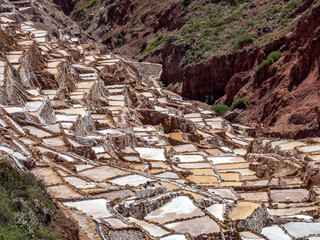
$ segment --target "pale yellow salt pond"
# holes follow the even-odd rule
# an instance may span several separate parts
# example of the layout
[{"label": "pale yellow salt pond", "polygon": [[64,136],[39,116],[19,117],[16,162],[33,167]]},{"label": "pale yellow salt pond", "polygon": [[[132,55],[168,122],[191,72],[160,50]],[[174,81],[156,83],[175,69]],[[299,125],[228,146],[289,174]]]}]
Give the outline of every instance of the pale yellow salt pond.
[{"label": "pale yellow salt pond", "polygon": [[214,173],[213,169],[190,169],[189,171],[195,174],[206,175],[215,175],[215,171]]},{"label": "pale yellow salt pond", "polygon": [[223,152],[221,150],[217,149],[205,149],[205,151],[211,155],[216,155],[223,154]]},{"label": "pale yellow salt pond", "polygon": [[183,140],[184,139],[183,136],[183,132],[173,132],[169,134],[171,138],[178,140]]},{"label": "pale yellow salt pond", "polygon": [[201,183],[216,183],[218,182],[218,178],[214,176],[200,175],[202,176],[198,175],[191,175],[186,178],[187,179],[196,183],[196,184]]},{"label": "pale yellow salt pond", "polygon": [[243,182],[229,181],[224,182],[224,181],[220,183],[220,186],[223,187],[231,187],[242,186]]},{"label": "pale yellow salt pond", "polygon": [[220,176],[223,181],[240,181],[240,174],[237,172],[226,172],[224,173],[220,173]]},{"label": "pale yellow salt pond", "polygon": [[200,194],[195,193],[187,190],[181,190],[179,191],[185,194],[189,194],[193,196],[195,200],[196,199],[197,200],[206,198],[206,197]]},{"label": "pale yellow salt pond", "polygon": [[168,187],[167,188],[167,191],[172,191],[180,188],[178,187],[180,186],[175,185],[175,184],[168,182],[161,181],[160,183],[164,186]]},{"label": "pale yellow salt pond", "polygon": [[256,209],[260,207],[261,204],[247,201],[240,201],[236,206],[230,213],[229,216],[233,221],[238,220],[242,220],[248,218]]},{"label": "pale yellow salt pond", "polygon": [[231,169],[244,168],[248,168],[250,164],[249,162],[244,162],[246,163],[242,163],[228,164],[216,164],[214,165],[216,169],[220,170],[225,169]]}]

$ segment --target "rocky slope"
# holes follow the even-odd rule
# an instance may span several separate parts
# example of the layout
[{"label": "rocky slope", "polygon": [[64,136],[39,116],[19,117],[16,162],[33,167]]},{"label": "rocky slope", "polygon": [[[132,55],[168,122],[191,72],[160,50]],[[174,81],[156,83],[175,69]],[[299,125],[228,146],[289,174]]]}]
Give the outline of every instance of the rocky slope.
[{"label": "rocky slope", "polygon": [[[221,90],[225,92],[224,96],[217,101],[229,105],[237,98],[246,96],[251,99],[248,108],[235,119],[240,122],[261,124],[265,133],[274,135],[298,138],[305,136],[315,136],[319,135],[318,114],[318,107],[319,97],[318,93],[319,75],[318,65],[320,57],[317,43],[319,38],[319,6],[315,5],[307,10],[299,19],[296,30],[261,47],[250,49],[235,53],[215,57],[204,63],[188,69],[182,68],[180,64],[184,56],[185,47],[167,43],[162,52],[163,64],[162,80],[168,83],[174,83],[182,80],[182,95],[191,98],[198,98],[202,99],[213,91]],[[256,73],[257,66],[273,51],[280,51],[283,55],[277,62]],[[313,1],[308,1],[305,5],[310,6]]]}]

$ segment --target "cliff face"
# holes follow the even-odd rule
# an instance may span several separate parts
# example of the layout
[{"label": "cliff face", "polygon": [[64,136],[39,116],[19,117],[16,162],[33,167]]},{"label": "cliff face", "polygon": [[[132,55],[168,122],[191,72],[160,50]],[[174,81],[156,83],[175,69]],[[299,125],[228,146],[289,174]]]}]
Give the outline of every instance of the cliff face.
[{"label": "cliff face", "polygon": [[[265,133],[273,135],[297,138],[308,136],[315,136],[319,134],[319,87],[320,31],[320,7],[316,6],[306,12],[304,17],[299,20],[296,30],[262,47],[222,56],[214,57],[210,60],[193,68],[182,69],[180,62],[184,55],[185,50],[184,46],[176,46],[168,42],[162,51],[163,67],[162,80],[166,83],[183,82],[182,95],[189,98],[197,98],[204,101],[205,96],[215,91],[223,90],[226,94],[216,102],[224,103],[230,105],[236,98],[246,96],[250,98],[250,103],[245,111],[238,116],[234,121],[245,123],[254,122],[260,124]],[[277,62],[266,68],[257,76],[255,72],[256,67],[271,51],[280,51],[284,54]]]}]

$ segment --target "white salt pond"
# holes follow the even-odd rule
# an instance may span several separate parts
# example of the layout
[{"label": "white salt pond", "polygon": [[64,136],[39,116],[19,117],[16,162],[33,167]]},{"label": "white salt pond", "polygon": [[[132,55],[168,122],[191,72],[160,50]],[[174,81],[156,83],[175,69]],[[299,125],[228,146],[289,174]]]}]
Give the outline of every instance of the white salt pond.
[{"label": "white salt pond", "polygon": [[163,148],[152,148],[140,147],[136,147],[135,150],[140,153],[140,157],[147,160],[165,161],[166,160],[165,153],[165,149]]},{"label": "white salt pond", "polygon": [[183,235],[174,234],[160,238],[160,240],[186,240],[186,237]]},{"label": "white salt pond", "polygon": [[107,208],[107,200],[103,199],[94,199],[90,200],[87,200],[71,202],[67,202],[63,203],[65,205],[69,207],[73,207],[78,209],[79,210],[80,210],[88,215],[92,216],[94,218],[104,218],[111,217],[112,215]]},{"label": "white salt pond", "polygon": [[275,225],[272,226],[263,228],[261,234],[267,237],[268,239],[273,240],[291,240],[291,237],[284,232],[279,226]]},{"label": "white salt pond", "polygon": [[165,230],[158,226],[151,223],[148,223],[144,221],[135,219],[136,218],[129,217],[128,219],[132,222],[133,222],[140,226],[149,232],[150,234],[151,235],[155,237],[159,237],[169,233],[169,232]]},{"label": "white salt pond", "polygon": [[143,176],[134,174],[135,175],[124,176],[126,177],[121,177],[110,180],[110,182],[111,182],[118,185],[123,185],[138,186],[142,184],[144,184],[148,181],[154,181],[154,180],[147,178]]},{"label": "white salt pond", "polygon": [[297,238],[301,238],[306,237],[310,235],[313,235],[320,234],[320,222],[308,222],[310,223],[304,222],[290,222],[283,225],[282,225],[288,232],[290,234],[294,237]]},{"label": "white salt pond", "polygon": [[157,222],[161,224],[172,221],[177,219],[194,217],[197,216],[203,216],[204,214],[200,209],[195,206],[192,200],[185,196],[180,196],[178,197],[173,199],[156,210],[148,214],[145,218],[145,219]]},{"label": "white salt pond", "polygon": [[172,157],[177,158],[181,161],[179,162],[199,162],[204,161],[204,160],[203,156],[199,155],[175,155]]},{"label": "white salt pond", "polygon": [[216,232],[214,233],[220,232],[220,228],[218,224],[210,218],[207,216],[204,217],[196,218],[189,220],[181,221],[168,224],[165,225],[166,228],[172,229],[179,233],[183,233],[186,232],[190,233],[190,235],[194,236],[198,236],[198,235],[207,233],[211,233]]},{"label": "white salt pond", "polygon": [[224,217],[223,216],[225,207],[224,204],[214,204],[206,208],[206,210],[219,220],[223,221],[224,219]]}]

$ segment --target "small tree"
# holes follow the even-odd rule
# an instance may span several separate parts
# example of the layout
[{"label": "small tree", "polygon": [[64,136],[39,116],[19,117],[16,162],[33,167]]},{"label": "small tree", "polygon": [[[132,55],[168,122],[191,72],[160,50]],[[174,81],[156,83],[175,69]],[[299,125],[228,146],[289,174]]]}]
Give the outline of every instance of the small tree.
[{"label": "small tree", "polygon": [[212,110],[217,114],[215,115],[220,116],[227,112],[228,108],[228,106],[223,104],[215,104],[217,105],[213,105],[211,108],[211,110]]},{"label": "small tree", "polygon": [[239,98],[234,101],[231,106],[231,108],[232,110],[237,109],[245,109],[247,105],[249,102],[249,98],[247,97],[242,97],[244,98]]}]

